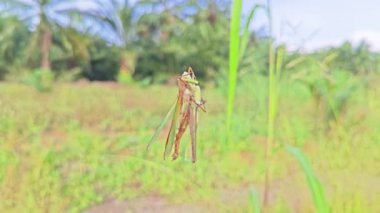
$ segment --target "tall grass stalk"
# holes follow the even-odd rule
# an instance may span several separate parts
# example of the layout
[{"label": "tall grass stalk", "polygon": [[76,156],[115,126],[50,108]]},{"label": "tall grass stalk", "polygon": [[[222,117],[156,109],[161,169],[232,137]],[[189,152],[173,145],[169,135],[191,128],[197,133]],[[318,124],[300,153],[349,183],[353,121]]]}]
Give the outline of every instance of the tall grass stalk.
[{"label": "tall grass stalk", "polygon": [[229,141],[231,137],[231,124],[233,112],[234,103],[237,78],[237,72],[239,60],[240,34],[240,25],[242,6],[242,0],[235,0],[232,4],[232,9],[230,25],[230,34],[229,57],[229,62],[228,93],[227,116],[226,120],[227,134],[227,141]]},{"label": "tall grass stalk", "polygon": [[306,177],[309,189],[312,195],[315,208],[316,208],[316,212],[320,213],[324,213],[329,212],[329,210],[325,197],[323,188],[320,182],[316,176],[313,171],[313,169],[307,158],[302,152],[302,151],[294,147],[290,146],[286,146],[286,150],[290,153],[296,158],[302,169]]},{"label": "tall grass stalk", "polygon": [[265,149],[266,170],[265,171],[265,182],[263,196],[263,211],[266,212],[268,208],[269,199],[270,183],[270,178],[272,166],[272,157],[274,138],[275,133],[274,129],[275,125],[275,120],[277,115],[278,107],[278,84],[280,79],[280,75],[284,50],[280,47],[277,52],[277,57],[275,57],[275,53],[273,45],[272,36],[272,20],[270,6],[270,1],[268,0],[267,5],[267,12],[269,23],[269,31],[270,39],[268,49],[269,47],[269,67],[268,97],[268,110],[267,133],[267,141]]},{"label": "tall grass stalk", "polygon": [[[268,209],[270,185],[269,185],[271,169],[271,155],[274,132],[275,109],[274,102],[275,93],[274,89],[275,85],[274,70],[274,53],[272,41],[270,36],[269,47],[268,45],[269,51],[269,72],[268,95],[268,110],[267,133],[267,141],[265,151],[266,168],[265,173],[265,181],[263,197],[263,207],[264,213]],[[271,14],[270,10],[269,1],[267,7],[267,12],[269,23],[269,30],[270,30],[269,34],[271,37]]]},{"label": "tall grass stalk", "polygon": [[251,9],[247,20],[244,26],[244,30],[241,37],[240,34],[240,24],[242,8],[242,0],[233,1],[231,18],[230,35],[229,61],[229,67],[228,90],[228,94],[227,115],[226,124],[228,133],[227,136],[227,141],[230,140],[232,120],[234,104],[236,87],[237,83],[237,74],[240,62],[245,53],[248,46],[250,32],[249,31],[249,26],[250,26],[254,16],[259,9],[264,8],[264,5],[257,4]]}]

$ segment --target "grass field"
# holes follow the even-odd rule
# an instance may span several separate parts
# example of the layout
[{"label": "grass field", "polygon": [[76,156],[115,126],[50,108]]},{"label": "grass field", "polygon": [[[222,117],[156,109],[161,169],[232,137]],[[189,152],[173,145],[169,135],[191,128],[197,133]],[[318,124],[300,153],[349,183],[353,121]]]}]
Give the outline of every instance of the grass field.
[{"label": "grass field", "polygon": [[[177,161],[163,160],[164,143],[168,128],[164,129],[158,141],[153,145],[149,153],[145,152],[146,146],[156,127],[175,100],[177,87],[168,85],[147,87],[135,86],[124,86],[113,83],[92,83],[58,84],[48,93],[41,93],[28,86],[9,83],[0,83],[0,178],[0,212],[103,212],[107,210],[126,212],[246,212],[256,210],[255,194],[260,199],[264,187],[267,99],[265,77],[257,77],[238,85],[235,113],[231,122],[233,134],[227,143],[225,127],[226,92],[209,85],[204,88],[204,97],[207,101],[207,113],[201,113],[198,134],[198,161],[193,165],[187,151],[190,145],[187,131],[183,140],[182,154]],[[284,145],[291,145],[299,148],[308,158],[323,187],[330,212],[380,212],[380,96],[379,77],[374,82],[366,88],[360,87],[353,92],[343,110],[335,120],[326,120],[323,108],[316,105],[312,95],[302,84],[292,83],[281,85],[278,117],[275,126],[273,165],[270,186],[270,212],[315,212],[312,197],[304,174],[296,159],[284,149]]]}]

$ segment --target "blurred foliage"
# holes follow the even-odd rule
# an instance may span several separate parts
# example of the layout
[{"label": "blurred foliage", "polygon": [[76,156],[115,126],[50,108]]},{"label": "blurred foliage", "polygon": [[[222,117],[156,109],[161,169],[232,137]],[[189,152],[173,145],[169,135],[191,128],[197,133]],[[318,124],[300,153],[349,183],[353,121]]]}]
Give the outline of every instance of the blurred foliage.
[{"label": "blurred foliage", "polygon": [[39,91],[43,92],[48,91],[51,89],[53,82],[53,77],[52,73],[48,70],[40,69],[36,69],[32,71],[33,72],[27,74],[25,78],[24,80],[23,78],[24,83],[33,87]]},{"label": "blurred foliage", "polygon": [[[213,80],[217,85],[224,85],[228,68],[229,20],[229,9],[230,1],[198,0],[176,0],[163,2],[158,0],[138,1],[132,4],[127,1],[88,1],[86,7],[79,3],[67,0],[63,1],[41,1],[39,7],[48,8],[46,14],[38,15],[38,6],[30,1],[9,1],[5,0],[0,3],[2,13],[0,20],[0,54],[4,56],[0,58],[0,76],[3,80],[6,74],[14,75],[21,70],[33,70],[42,66],[42,56],[47,54],[51,64],[50,69],[54,71],[56,78],[68,72],[79,69],[81,74],[76,79],[83,77],[93,80],[131,82],[132,79],[148,82],[166,82],[169,77],[177,74],[191,64],[200,78]],[[338,47],[321,50],[311,53],[297,52],[288,52],[286,58],[293,73],[301,72],[313,67],[320,67],[320,62],[326,57],[332,54],[336,54],[335,59],[328,65],[330,70],[340,70],[354,74],[365,75],[371,72],[377,72],[380,68],[380,55],[371,51],[369,45],[364,42],[357,45],[353,45],[347,42]],[[245,54],[241,56],[238,78],[251,71],[266,76],[268,64],[268,54],[267,45],[268,39],[251,31],[248,35],[245,31],[244,41],[248,44]],[[43,53],[42,39],[46,29],[51,33],[51,44],[47,53]],[[27,19],[26,14],[30,15],[31,19]],[[299,63],[298,58],[304,59]],[[21,10],[24,6],[28,10]]]},{"label": "blurred foliage", "polygon": [[[200,77],[214,77],[218,71],[226,69],[226,59],[228,55],[228,16],[228,1],[171,1],[164,5],[159,1],[139,1],[133,4],[124,1],[92,1],[84,8],[82,4],[71,1],[45,1],[35,4],[31,1],[5,1],[0,3],[0,8],[3,12],[0,21],[0,34],[1,44],[0,51],[8,56],[0,59],[0,69],[2,76],[10,72],[17,72],[16,64],[30,70],[43,66],[45,57],[49,58],[50,67],[57,75],[75,68],[81,68],[82,76],[92,80],[116,80],[120,69],[131,73],[127,74],[137,79],[149,78],[160,81],[186,67],[191,64],[197,70]],[[113,31],[122,31],[122,43],[116,43],[117,39],[102,36]],[[20,10],[25,7],[29,9],[25,12],[29,14],[34,22],[27,18]],[[35,13],[40,8],[48,8],[42,13]],[[23,61],[17,62],[8,58],[17,59],[23,57]],[[96,27],[90,28],[87,22],[91,22]],[[125,52],[132,56],[127,58]],[[51,46],[43,47],[46,43]],[[50,39],[51,43],[45,42]]]},{"label": "blurred foliage", "polygon": [[0,55],[3,57],[0,57],[0,79],[4,79],[5,75],[11,72],[17,72],[21,66],[25,66],[24,51],[27,45],[27,38],[32,35],[28,30],[26,26],[22,24],[19,20],[14,17],[8,17],[6,18],[0,18]]}]

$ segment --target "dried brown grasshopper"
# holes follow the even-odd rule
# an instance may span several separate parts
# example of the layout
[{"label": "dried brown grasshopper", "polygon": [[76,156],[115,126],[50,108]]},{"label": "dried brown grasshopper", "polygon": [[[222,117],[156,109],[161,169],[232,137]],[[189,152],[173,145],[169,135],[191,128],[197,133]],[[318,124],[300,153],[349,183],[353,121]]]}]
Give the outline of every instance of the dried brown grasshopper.
[{"label": "dried brown grasshopper", "polygon": [[159,133],[168,120],[172,114],[172,119],[169,132],[165,144],[164,159],[172,152],[174,144],[174,151],[172,155],[172,159],[174,160],[178,158],[181,139],[188,126],[190,131],[192,156],[192,162],[196,162],[196,138],[198,115],[198,108],[204,111],[206,111],[204,106],[205,102],[201,97],[201,91],[195,76],[194,72],[190,66],[187,71],[184,71],[182,75],[177,79],[178,87],[178,94],[176,102],[163,120],[153,136],[150,141],[147,148],[148,149],[152,142],[157,138]]}]

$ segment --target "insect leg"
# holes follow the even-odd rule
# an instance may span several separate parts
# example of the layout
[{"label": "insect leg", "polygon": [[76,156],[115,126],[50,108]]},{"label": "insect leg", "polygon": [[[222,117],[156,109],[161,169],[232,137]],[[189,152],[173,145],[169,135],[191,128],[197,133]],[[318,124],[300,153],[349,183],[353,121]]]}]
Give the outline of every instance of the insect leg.
[{"label": "insect leg", "polygon": [[[189,121],[189,116],[188,109],[186,109],[185,113],[181,118],[180,125],[177,133],[175,138],[174,147],[173,160],[177,159],[177,158],[179,154],[180,141],[188,125]],[[189,108],[190,108],[190,106],[186,107]]]},{"label": "insect leg", "polygon": [[197,121],[197,117],[196,119],[197,113],[197,108],[196,106],[192,106],[190,107],[189,108],[189,124],[191,141],[192,153],[192,162],[195,163],[196,161],[196,139]]}]

